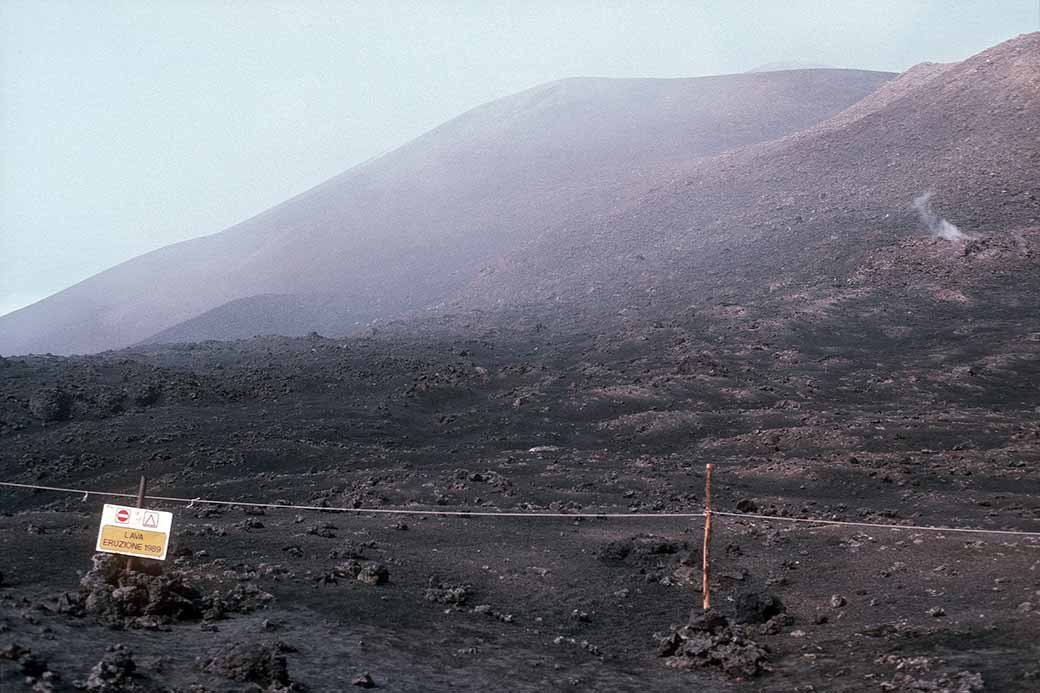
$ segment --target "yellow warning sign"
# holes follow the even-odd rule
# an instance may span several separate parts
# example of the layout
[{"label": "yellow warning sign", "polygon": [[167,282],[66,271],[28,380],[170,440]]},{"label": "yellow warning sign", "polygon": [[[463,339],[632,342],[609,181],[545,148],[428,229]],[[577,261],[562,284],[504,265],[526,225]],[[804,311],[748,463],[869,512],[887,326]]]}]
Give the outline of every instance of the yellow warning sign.
[{"label": "yellow warning sign", "polygon": [[166,557],[172,523],[172,513],[142,508],[134,508],[105,504],[103,510],[96,547],[97,551],[164,560]]},{"label": "yellow warning sign", "polygon": [[152,531],[108,525],[102,525],[97,546],[101,551],[158,559],[163,558],[166,552],[166,545],[167,535],[161,532]]}]

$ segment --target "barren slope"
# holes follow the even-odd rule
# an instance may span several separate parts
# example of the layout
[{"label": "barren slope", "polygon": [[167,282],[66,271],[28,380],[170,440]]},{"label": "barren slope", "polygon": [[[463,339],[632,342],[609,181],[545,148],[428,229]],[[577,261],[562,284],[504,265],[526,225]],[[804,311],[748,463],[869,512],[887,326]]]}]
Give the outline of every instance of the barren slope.
[{"label": "barren slope", "polygon": [[[490,258],[502,256],[550,227],[576,224],[615,208],[679,161],[781,136],[812,125],[854,103],[891,77],[888,73],[822,70],[665,80],[572,79],[549,84],[477,108],[388,155],[358,167],[259,216],[222,233],[164,248],[113,268],[48,299],[0,319],[0,353],[89,352],[131,344],[232,301],[266,317],[268,323],[254,325],[233,310],[206,317],[166,336],[173,338],[234,337],[268,330],[296,334],[311,329],[344,334],[358,322],[426,305],[465,285]],[[316,305],[314,320],[306,329],[300,325],[299,299],[284,299],[289,294]]]},{"label": "barren slope", "polygon": [[781,286],[843,283],[869,250],[927,233],[909,207],[914,196],[934,189],[939,212],[971,233],[996,235],[1037,224],[1040,213],[1040,34],[1029,34],[995,47],[956,65],[920,65],[831,120],[785,138],[687,162],[675,179],[584,228],[558,227],[540,236],[517,252],[503,257],[450,306],[459,307],[565,301],[589,307],[598,296],[601,309],[655,308],[663,312],[715,297],[738,297],[745,302]]},{"label": "barren slope", "polygon": [[[935,191],[938,211],[972,235],[1007,237],[1035,225],[1040,216],[1036,171],[1040,162],[1040,33],[1008,41],[956,65],[921,64],[885,84],[847,109],[807,129],[779,138],[708,155],[690,149],[656,176],[632,182],[607,203],[587,208],[577,206],[529,234],[518,237],[507,252],[480,258],[476,273],[459,273],[466,286],[440,294],[430,293],[413,317],[434,308],[440,311],[495,311],[522,306],[550,307],[584,323],[664,319],[690,305],[709,306],[725,301],[771,305],[785,295],[783,310],[796,310],[794,297],[813,295],[815,300],[839,300],[870,253],[929,235],[909,203],[923,191]],[[243,318],[250,313],[234,303],[159,335],[160,340],[190,339],[213,334],[233,323],[244,327],[233,334],[246,337],[268,323]],[[333,314],[328,297],[307,297],[302,314]],[[269,297],[261,306],[279,316],[299,298]],[[475,324],[494,324],[493,314]]]}]

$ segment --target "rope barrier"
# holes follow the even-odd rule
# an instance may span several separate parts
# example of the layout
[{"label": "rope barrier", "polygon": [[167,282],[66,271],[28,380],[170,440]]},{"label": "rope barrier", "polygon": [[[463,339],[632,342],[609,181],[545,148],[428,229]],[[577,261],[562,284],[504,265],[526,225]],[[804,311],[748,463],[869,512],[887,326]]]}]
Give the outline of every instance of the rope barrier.
[{"label": "rope barrier", "polygon": [[1012,530],[1000,530],[976,528],[962,528],[920,525],[908,525],[877,523],[831,520],[774,516],[748,513],[713,511],[713,515],[719,515],[739,518],[789,522],[796,523],[810,523],[824,525],[848,526],[925,531],[971,533],[1009,535],[1033,537],[1040,537],[1040,532],[1036,532]]},{"label": "rope barrier", "polygon": [[[263,508],[393,515],[433,515],[463,517],[552,518],[654,519],[667,518],[697,518],[706,516],[704,512],[679,513],[619,513],[515,511],[483,511],[395,508],[355,508],[254,502],[146,495],[147,500],[188,504],[188,508],[203,504]],[[1027,537],[1040,537],[1040,532],[918,525],[906,525],[790,517],[712,510],[713,515],[745,519],[755,519],[768,521],[902,530],[1005,535]],[[85,500],[89,495],[118,498],[136,498],[135,494],[110,492],[9,482],[0,482],[0,486],[33,490],[38,490],[76,494],[83,494]]]},{"label": "rope barrier", "polygon": [[[695,518],[704,516],[704,512],[682,513],[603,513],[585,512],[495,511],[443,510],[436,509],[345,507],[266,503],[197,498],[189,498],[146,495],[144,499],[168,502],[221,505],[281,509],[293,509],[313,511],[344,512],[362,514],[369,513],[395,515],[435,515],[469,517],[498,517],[581,518]],[[100,496],[124,498],[136,498],[135,494],[104,492],[89,490],[15,483],[11,482],[0,482],[0,486],[80,494],[91,494]]]}]

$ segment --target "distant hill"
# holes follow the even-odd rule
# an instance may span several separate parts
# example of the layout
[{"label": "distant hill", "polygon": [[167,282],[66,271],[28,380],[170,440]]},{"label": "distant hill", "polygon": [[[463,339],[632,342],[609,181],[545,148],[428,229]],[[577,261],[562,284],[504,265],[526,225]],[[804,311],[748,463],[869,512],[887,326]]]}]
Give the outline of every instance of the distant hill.
[{"label": "distant hill", "polygon": [[492,307],[506,304],[575,301],[590,308],[598,297],[603,313],[630,308],[667,313],[675,307],[710,298],[745,301],[785,286],[802,287],[819,283],[843,284],[873,249],[929,234],[910,206],[914,197],[932,190],[937,211],[972,234],[993,235],[1040,225],[1040,193],[1035,172],[1040,171],[1040,34],[1028,34],[995,47],[955,65],[921,65],[888,82],[845,111],[798,133],[686,162],[669,181],[581,229],[561,227],[496,262],[495,271],[481,276],[448,307]]},{"label": "distant hill", "polygon": [[[679,80],[576,79],[553,83],[477,108],[401,148],[220,234],[164,248],[98,275],[75,287],[0,320],[0,352],[89,352],[137,343],[240,338],[264,333],[344,335],[376,320],[479,312],[487,322],[525,306],[550,308],[570,323],[608,331],[608,321],[661,320],[687,308],[752,303],[795,312],[802,301],[843,301],[854,284],[859,295],[894,301],[919,275],[864,270],[880,251],[916,265],[934,262],[928,230],[910,205],[928,191],[936,214],[989,243],[985,261],[957,264],[964,273],[997,271],[1003,306],[1021,306],[1033,289],[1030,281],[1004,283],[1003,277],[1030,271],[1040,213],[1040,34],[1029,33],[955,64],[921,64],[901,75],[841,70],[798,70]],[[975,257],[964,246],[940,241],[954,257]],[[927,307],[939,288],[919,289]],[[993,305],[968,300],[968,309],[996,310]]]},{"label": "distant hill", "polygon": [[308,192],[221,233],[169,246],[114,267],[43,301],[0,318],[0,353],[83,353],[121,347],[152,338],[184,340],[246,336],[259,332],[345,334],[375,317],[390,317],[452,299],[506,257],[542,243],[546,235],[596,233],[598,221],[638,203],[648,191],[668,183],[683,162],[770,140],[810,127],[854,104],[894,77],[887,73],[844,70],[782,72],[685,79],[573,79],[552,83],[476,108],[383,157],[350,170]]},{"label": "distant hill", "polygon": [[760,65],[748,70],[747,73],[753,73],[768,72],[788,70],[818,69],[831,69],[834,67],[829,65],[807,61],[777,61]]}]

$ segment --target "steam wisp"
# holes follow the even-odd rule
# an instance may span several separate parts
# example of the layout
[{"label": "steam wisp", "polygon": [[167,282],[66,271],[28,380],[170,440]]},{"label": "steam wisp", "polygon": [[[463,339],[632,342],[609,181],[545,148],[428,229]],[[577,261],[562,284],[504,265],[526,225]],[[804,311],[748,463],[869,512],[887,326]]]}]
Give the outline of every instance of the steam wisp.
[{"label": "steam wisp", "polygon": [[932,192],[926,192],[916,197],[913,201],[912,206],[917,212],[921,220],[928,228],[932,235],[951,242],[973,240],[974,236],[963,232],[954,224],[936,214],[931,207],[930,200],[933,194]]}]

